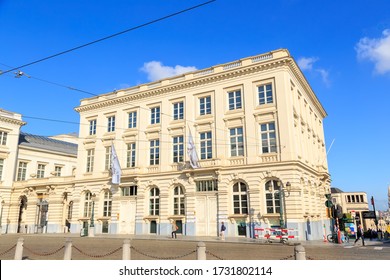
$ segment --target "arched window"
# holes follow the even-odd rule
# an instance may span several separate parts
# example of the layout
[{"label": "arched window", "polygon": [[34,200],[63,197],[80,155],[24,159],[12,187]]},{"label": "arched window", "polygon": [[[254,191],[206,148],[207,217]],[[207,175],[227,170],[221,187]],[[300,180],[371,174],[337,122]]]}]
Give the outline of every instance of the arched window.
[{"label": "arched window", "polygon": [[233,202],[234,214],[248,214],[248,202],[247,187],[246,183],[238,182],[233,185]]},{"label": "arched window", "polygon": [[84,202],[84,217],[90,217],[92,212],[92,196],[91,192],[87,192],[85,193]]},{"label": "arched window", "polygon": [[174,202],[174,215],[185,215],[185,199],[183,190],[181,186],[176,186],[174,189],[174,196],[173,194]]},{"label": "arched window", "polygon": [[105,217],[109,217],[111,216],[112,202],[112,196],[110,191],[106,190],[104,193],[103,206],[103,216]]},{"label": "arched window", "polygon": [[149,214],[153,216],[155,216],[159,215],[159,189],[155,187],[150,190],[150,197],[149,210]]},{"label": "arched window", "polygon": [[265,187],[266,199],[267,213],[280,213],[280,182],[276,180],[270,180],[266,182]]}]

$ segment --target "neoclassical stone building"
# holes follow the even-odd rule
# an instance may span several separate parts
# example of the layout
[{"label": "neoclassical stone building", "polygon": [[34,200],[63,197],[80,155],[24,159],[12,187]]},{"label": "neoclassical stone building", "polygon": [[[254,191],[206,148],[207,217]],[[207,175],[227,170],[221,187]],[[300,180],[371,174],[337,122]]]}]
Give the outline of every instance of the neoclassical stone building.
[{"label": "neoclassical stone building", "polygon": [[[294,60],[287,50],[281,49],[264,54],[245,58],[232,62],[138,86],[121,90],[82,100],[80,105],[75,109],[80,115],[77,167],[72,187],[66,193],[67,200],[71,203],[69,218],[70,231],[75,233],[86,227],[95,233],[170,235],[172,221],[177,221],[180,234],[194,236],[217,236],[220,225],[223,220],[227,228],[226,236],[254,237],[253,227],[263,228],[284,226],[298,230],[300,239],[323,239],[324,229],[329,230],[329,221],[324,203],[326,194],[330,193],[330,177],[328,171],[324,135],[323,120],[326,116],[326,112]],[[122,171],[121,184],[112,184],[110,170],[112,144],[115,148]],[[187,153],[191,134],[199,161],[195,167],[190,166]]]},{"label": "neoclassical stone building", "polygon": [[72,192],[74,181],[74,171],[76,167],[77,151],[77,144],[42,136],[34,135],[21,132],[21,127],[26,124],[22,119],[21,115],[0,109],[0,200],[1,204],[0,219],[0,233],[57,233],[66,231],[69,226],[68,215],[71,204],[67,197],[68,192]]}]

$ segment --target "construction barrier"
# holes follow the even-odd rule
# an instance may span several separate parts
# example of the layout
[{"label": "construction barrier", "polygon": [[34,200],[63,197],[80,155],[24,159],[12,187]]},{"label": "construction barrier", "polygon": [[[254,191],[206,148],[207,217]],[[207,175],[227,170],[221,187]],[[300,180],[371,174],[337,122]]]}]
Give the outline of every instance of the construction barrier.
[{"label": "construction barrier", "polygon": [[280,242],[286,241],[299,238],[298,237],[297,230],[295,229],[291,229],[271,228],[263,228],[255,227],[255,238],[271,242],[275,241]]}]

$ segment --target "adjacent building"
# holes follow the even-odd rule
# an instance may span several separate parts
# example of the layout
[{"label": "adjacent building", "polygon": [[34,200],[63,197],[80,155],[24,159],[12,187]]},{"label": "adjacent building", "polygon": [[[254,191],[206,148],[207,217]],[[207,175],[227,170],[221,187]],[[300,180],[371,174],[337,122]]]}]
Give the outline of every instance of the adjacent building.
[{"label": "adjacent building", "polygon": [[67,221],[70,205],[66,194],[72,191],[74,182],[74,171],[76,167],[77,151],[77,144],[71,143],[50,138],[21,132],[21,127],[26,124],[22,119],[20,114],[0,110],[0,192],[1,210],[0,221],[1,233],[29,233],[66,232],[70,224]]}]

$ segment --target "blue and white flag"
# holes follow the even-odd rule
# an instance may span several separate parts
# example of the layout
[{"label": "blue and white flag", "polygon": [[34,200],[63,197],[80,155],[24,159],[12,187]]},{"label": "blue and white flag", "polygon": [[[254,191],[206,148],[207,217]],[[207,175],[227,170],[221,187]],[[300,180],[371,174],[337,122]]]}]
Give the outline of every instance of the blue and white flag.
[{"label": "blue and white flag", "polygon": [[189,130],[189,134],[187,148],[187,152],[189,159],[190,164],[192,168],[200,168],[200,166],[198,156],[196,150],[196,149],[191,132],[191,130]]},{"label": "blue and white flag", "polygon": [[121,174],[122,174],[120,165],[114,146],[114,144],[112,144],[111,149],[111,166],[112,180],[112,184],[120,184]]}]

